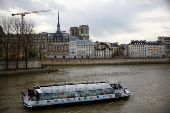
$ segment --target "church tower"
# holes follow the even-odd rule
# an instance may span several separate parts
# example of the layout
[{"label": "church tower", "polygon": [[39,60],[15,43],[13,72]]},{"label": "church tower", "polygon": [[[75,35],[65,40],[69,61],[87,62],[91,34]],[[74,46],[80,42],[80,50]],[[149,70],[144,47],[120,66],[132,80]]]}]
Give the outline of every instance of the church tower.
[{"label": "church tower", "polygon": [[60,33],[60,29],[59,16],[59,11],[58,13],[58,20],[57,29],[57,33]]}]

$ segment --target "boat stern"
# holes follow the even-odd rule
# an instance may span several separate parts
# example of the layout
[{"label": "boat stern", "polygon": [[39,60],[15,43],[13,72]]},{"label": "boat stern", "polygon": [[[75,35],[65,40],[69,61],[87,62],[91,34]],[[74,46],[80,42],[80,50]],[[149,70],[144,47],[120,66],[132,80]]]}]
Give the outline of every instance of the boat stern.
[{"label": "boat stern", "polygon": [[32,108],[34,103],[34,101],[31,101],[29,96],[27,94],[26,96],[21,98],[23,98],[23,104],[25,107]]}]

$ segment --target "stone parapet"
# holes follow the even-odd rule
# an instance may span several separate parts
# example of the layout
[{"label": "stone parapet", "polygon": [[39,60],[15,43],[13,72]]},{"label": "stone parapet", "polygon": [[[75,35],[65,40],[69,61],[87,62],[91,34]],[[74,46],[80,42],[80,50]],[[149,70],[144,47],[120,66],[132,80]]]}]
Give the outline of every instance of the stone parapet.
[{"label": "stone parapet", "polygon": [[[27,62],[29,63],[27,64],[28,68],[41,68],[41,62],[39,61],[34,61],[32,60]],[[8,65],[9,69],[16,69],[17,62],[15,61],[9,61]],[[18,64],[19,62],[18,68],[20,69],[24,69],[26,66],[26,62],[24,61],[19,61]],[[2,70],[6,69],[6,61],[0,61],[0,70]]]},{"label": "stone parapet", "polygon": [[143,58],[137,59],[116,59],[110,58],[106,59],[98,58],[99,59],[93,58],[84,58],[86,59],[80,58],[81,59],[75,58],[77,59],[51,59],[44,61],[41,62],[42,65],[49,65],[47,66],[52,65],[50,66],[55,65],[100,65],[98,64],[103,65],[113,65],[120,64],[118,65],[124,64],[122,65],[127,64],[166,64],[170,63],[170,58],[145,58],[141,59]]}]

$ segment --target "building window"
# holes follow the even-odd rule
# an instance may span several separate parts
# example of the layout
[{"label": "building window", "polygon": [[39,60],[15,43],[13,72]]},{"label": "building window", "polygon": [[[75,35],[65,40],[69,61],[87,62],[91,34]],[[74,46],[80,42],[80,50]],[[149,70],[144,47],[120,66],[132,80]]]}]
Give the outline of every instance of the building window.
[{"label": "building window", "polygon": [[82,28],[81,30],[81,34],[84,34],[84,30]]},{"label": "building window", "polygon": [[74,36],[74,28],[72,31],[72,36]]},{"label": "building window", "polygon": [[0,39],[0,44],[2,44],[2,39]]},{"label": "building window", "polygon": [[48,47],[48,52],[50,52],[50,47]]}]

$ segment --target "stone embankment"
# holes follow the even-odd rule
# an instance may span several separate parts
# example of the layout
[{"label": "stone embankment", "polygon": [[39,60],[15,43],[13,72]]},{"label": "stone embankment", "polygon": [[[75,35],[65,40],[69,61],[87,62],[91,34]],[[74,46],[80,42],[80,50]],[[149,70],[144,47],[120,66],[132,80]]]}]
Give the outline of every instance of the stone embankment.
[{"label": "stone embankment", "polygon": [[63,59],[51,59],[44,61],[41,62],[41,65],[44,66],[49,66],[66,65],[123,65],[140,64],[169,64],[170,62],[170,58],[145,58],[131,59],[127,58],[129,59],[112,59],[114,58],[106,59],[101,59],[91,58],[87,59],[89,58],[82,59],[84,58],[78,59],[79,58],[71,59],[67,59],[61,58]]},{"label": "stone embankment", "polygon": [[[41,68],[41,62],[38,60],[29,60],[27,63],[27,67],[30,69],[35,68],[33,69]],[[8,69],[16,69],[17,66],[17,62],[15,61],[9,61],[8,64]],[[19,61],[18,63],[18,67],[19,69],[23,69],[26,68],[26,62],[24,61]],[[0,61],[0,70],[5,70],[6,68],[6,61]]]},{"label": "stone embankment", "polygon": [[24,70],[26,69],[20,70],[22,69],[18,70],[11,70],[5,71],[7,70],[0,71],[0,77],[14,76],[21,75],[25,75],[32,74],[45,73],[56,72],[59,70],[57,69],[32,69]]}]

